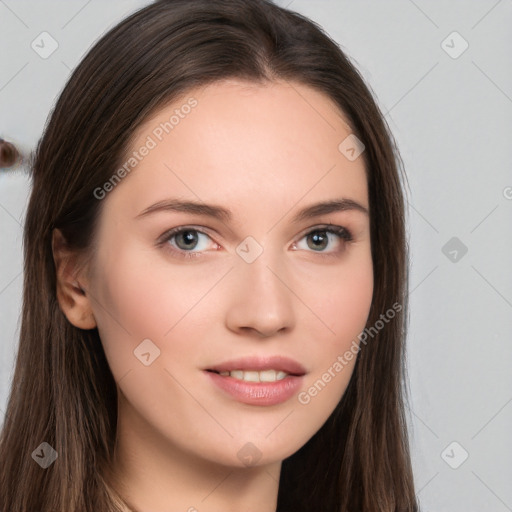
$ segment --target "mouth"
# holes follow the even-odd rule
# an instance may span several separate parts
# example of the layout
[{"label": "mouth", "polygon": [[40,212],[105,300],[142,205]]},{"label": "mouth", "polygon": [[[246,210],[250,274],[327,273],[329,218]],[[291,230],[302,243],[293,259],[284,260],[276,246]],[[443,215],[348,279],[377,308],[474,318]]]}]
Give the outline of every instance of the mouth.
[{"label": "mouth", "polygon": [[231,377],[235,379],[247,382],[258,383],[276,382],[284,379],[289,376],[294,376],[298,377],[305,374],[289,373],[281,370],[269,369],[260,371],[254,370],[242,370],[220,371],[209,369],[205,371],[215,373],[224,377]]},{"label": "mouth", "polygon": [[211,381],[226,394],[237,401],[251,405],[275,405],[289,400],[300,388],[303,382],[302,378],[307,372],[301,364],[289,358],[280,356],[272,357],[249,357],[225,362],[205,369],[204,373],[210,377]]},{"label": "mouth", "polygon": [[289,376],[300,377],[306,374],[306,369],[298,362],[290,358],[283,356],[273,356],[257,357],[245,357],[234,360],[224,362],[206,369],[206,371],[212,372],[227,377],[229,376],[239,380],[243,380],[247,382],[273,382],[281,380]]}]

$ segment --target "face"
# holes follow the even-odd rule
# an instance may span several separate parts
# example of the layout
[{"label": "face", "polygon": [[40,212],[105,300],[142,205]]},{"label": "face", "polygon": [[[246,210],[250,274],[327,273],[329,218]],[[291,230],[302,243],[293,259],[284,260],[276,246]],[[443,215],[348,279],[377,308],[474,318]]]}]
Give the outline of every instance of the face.
[{"label": "face", "polygon": [[[356,359],[343,356],[357,345],[357,335],[364,329],[372,300],[373,282],[367,186],[363,157],[348,159],[338,146],[352,133],[334,104],[322,94],[299,84],[258,85],[226,80],[193,91],[159,111],[138,130],[127,159],[136,157],[137,163],[122,180],[106,186],[92,264],[88,284],[95,320],[119,393],[119,428],[158,443],[160,454],[180,453],[228,466],[260,465],[281,461],[298,450],[320,429],[341,399],[351,376]],[[318,203],[350,200],[347,207],[312,207]]]}]

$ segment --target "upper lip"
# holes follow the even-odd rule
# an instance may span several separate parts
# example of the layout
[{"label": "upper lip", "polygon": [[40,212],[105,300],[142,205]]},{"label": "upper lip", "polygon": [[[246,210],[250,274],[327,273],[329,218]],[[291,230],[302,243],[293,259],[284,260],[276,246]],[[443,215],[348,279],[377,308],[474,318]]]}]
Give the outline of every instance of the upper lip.
[{"label": "upper lip", "polygon": [[210,367],[205,370],[212,370],[218,372],[239,370],[246,371],[257,371],[272,370],[283,371],[291,375],[303,376],[306,372],[305,368],[298,362],[290,358],[283,356],[276,356],[258,357],[250,356],[231,360]]}]

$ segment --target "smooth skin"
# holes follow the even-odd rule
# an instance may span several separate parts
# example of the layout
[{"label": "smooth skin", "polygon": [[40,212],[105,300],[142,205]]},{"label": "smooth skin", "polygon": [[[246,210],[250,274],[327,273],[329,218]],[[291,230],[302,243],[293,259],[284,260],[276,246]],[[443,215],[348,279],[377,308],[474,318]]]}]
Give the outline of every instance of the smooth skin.
[{"label": "smooth skin", "polygon": [[[350,360],[306,405],[298,400],[298,393],[285,403],[268,406],[242,404],[212,384],[203,370],[221,362],[244,356],[286,355],[302,364],[307,371],[300,392],[308,391],[350,346],[366,326],[373,293],[369,214],[355,209],[333,212],[293,223],[294,214],[308,205],[333,199],[350,199],[369,209],[366,174],[362,157],[350,161],[337,147],[352,132],[336,107],[327,96],[298,83],[276,82],[261,85],[231,79],[193,90],[156,113],[139,128],[130,151],[137,151],[151,137],[158,143],[104,199],[92,259],[80,270],[80,255],[67,254],[56,230],[53,250],[58,271],[58,300],[70,323],[83,329],[97,328],[118,389],[118,423],[115,470],[123,483],[122,495],[140,511],[275,512],[282,461],[303,446],[324,424],[347,388],[356,359]],[[231,221],[194,213],[163,210],[140,216],[148,207],[171,198],[218,205],[231,211]],[[153,131],[193,97],[198,103],[158,142]],[[250,236],[264,250],[252,263],[245,261],[236,250]],[[133,353],[146,338],[161,352],[147,367]],[[249,467],[237,453],[249,442],[257,448],[258,461]],[[197,229],[196,240],[177,235],[164,241],[164,234],[177,226]],[[352,242],[321,230],[327,223],[343,227],[352,233]]]}]

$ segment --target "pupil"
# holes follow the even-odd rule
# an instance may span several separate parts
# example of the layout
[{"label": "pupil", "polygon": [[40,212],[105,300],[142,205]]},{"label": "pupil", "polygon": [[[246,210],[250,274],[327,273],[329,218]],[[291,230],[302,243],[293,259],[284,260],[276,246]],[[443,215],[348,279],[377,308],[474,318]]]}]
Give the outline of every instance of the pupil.
[{"label": "pupil", "polygon": [[[182,235],[178,237],[178,240],[182,239],[185,240],[185,244],[189,244],[194,245],[197,243],[197,234],[193,231],[185,231],[180,234]],[[191,248],[190,246],[186,246],[187,249]]]},{"label": "pupil", "polygon": [[[323,241],[323,246],[321,247],[318,245],[316,245],[313,247],[310,246],[310,248],[319,248],[324,248],[327,242],[328,237],[323,235],[320,235],[316,233],[311,235],[312,239],[316,242],[315,243],[319,241],[321,246]],[[322,232],[317,232],[320,233],[324,233]]]}]

